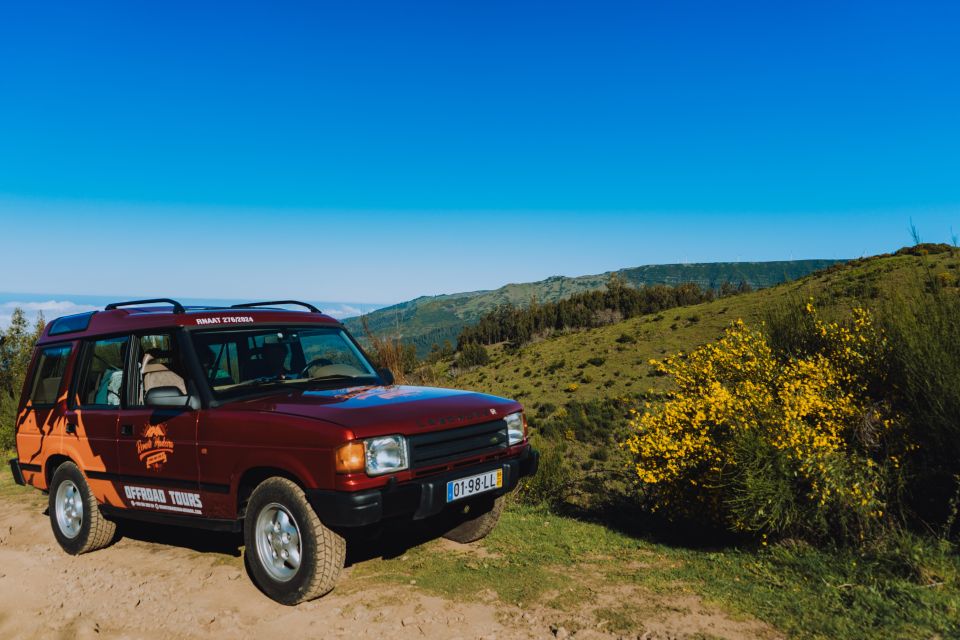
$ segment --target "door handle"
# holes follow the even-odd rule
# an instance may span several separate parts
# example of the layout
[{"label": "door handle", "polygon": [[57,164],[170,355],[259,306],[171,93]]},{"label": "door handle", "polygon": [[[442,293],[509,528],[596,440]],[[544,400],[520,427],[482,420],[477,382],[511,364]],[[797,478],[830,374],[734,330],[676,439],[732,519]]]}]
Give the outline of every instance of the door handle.
[{"label": "door handle", "polygon": [[129,424],[125,424],[121,426],[121,430],[120,432],[122,436],[133,436],[133,425]]},{"label": "door handle", "polygon": [[65,428],[65,432],[68,434],[75,434],[77,429],[77,425],[74,423],[67,423]]}]

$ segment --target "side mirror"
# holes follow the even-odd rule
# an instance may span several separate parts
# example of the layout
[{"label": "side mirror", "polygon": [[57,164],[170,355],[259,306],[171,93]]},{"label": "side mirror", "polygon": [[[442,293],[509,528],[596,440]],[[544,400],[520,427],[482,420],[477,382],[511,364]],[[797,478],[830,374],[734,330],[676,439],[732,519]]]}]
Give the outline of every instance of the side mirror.
[{"label": "side mirror", "polygon": [[187,394],[183,394],[177,387],[169,386],[151,388],[145,395],[145,404],[152,407],[167,408],[199,409],[200,405],[199,399],[195,396]]},{"label": "side mirror", "polygon": [[390,386],[395,384],[395,378],[392,372],[389,368],[381,368],[376,371],[378,375],[382,381],[385,386]]}]

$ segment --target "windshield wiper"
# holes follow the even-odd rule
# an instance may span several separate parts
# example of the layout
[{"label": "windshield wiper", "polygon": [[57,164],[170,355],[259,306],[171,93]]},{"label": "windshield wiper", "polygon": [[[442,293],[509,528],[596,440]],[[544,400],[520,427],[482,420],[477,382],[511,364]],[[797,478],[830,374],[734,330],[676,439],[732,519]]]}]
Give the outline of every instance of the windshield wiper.
[{"label": "windshield wiper", "polygon": [[328,380],[341,379],[355,379],[370,376],[354,376],[343,374],[330,374],[309,378],[309,380],[316,381]]},{"label": "windshield wiper", "polygon": [[287,379],[279,374],[274,376],[264,376],[245,381],[235,385],[232,387],[233,389],[251,386],[258,386],[276,383],[281,383],[287,381]]}]

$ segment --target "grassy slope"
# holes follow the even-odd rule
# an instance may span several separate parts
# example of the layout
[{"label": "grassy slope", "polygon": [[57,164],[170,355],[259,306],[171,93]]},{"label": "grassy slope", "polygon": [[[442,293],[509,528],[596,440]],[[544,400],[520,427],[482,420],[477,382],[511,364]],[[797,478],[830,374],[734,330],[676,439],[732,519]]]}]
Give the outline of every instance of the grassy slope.
[{"label": "grassy slope", "polygon": [[[924,264],[920,257],[905,255],[861,260],[775,287],[698,305],[669,310],[661,314],[642,316],[601,328],[574,332],[529,344],[513,354],[496,345],[490,349],[492,363],[454,376],[450,375],[449,363],[441,363],[434,372],[440,383],[519,399],[534,409],[545,403],[560,406],[569,401],[621,396],[665,389],[666,379],[653,375],[649,360],[680,351],[686,351],[717,338],[736,319],[759,323],[768,309],[792,300],[814,297],[825,306],[850,306],[856,303],[870,304],[875,298],[908,286],[919,286],[917,267]],[[934,272],[958,273],[960,258],[941,253],[923,259]],[[617,342],[627,336],[636,342]]]},{"label": "grassy slope", "polygon": [[[505,303],[524,307],[534,298],[543,303],[563,299],[575,293],[602,288],[611,277],[609,273],[574,277],[557,276],[533,283],[510,284],[495,290],[422,297],[370,313],[366,318],[373,332],[399,333],[407,340],[430,335],[455,341],[460,328],[477,320],[484,314]],[[624,269],[617,272],[635,286],[695,282],[704,287],[717,287],[725,281],[736,282],[745,281],[758,288],[797,278],[836,262],[832,260],[803,260],[793,261],[750,263],[717,263],[680,265],[653,265]],[[346,320],[346,325],[358,335],[363,332],[359,318]],[[421,351],[429,349],[427,344]]]}]

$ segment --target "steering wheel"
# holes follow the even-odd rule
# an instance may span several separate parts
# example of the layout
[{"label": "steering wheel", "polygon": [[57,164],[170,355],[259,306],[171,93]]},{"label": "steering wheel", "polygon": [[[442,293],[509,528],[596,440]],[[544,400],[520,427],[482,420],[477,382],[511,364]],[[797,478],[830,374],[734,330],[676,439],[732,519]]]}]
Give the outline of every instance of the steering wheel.
[{"label": "steering wheel", "polygon": [[316,366],[328,366],[334,363],[328,359],[324,358],[315,358],[308,363],[301,371],[299,375],[302,378],[307,376],[310,369]]}]

